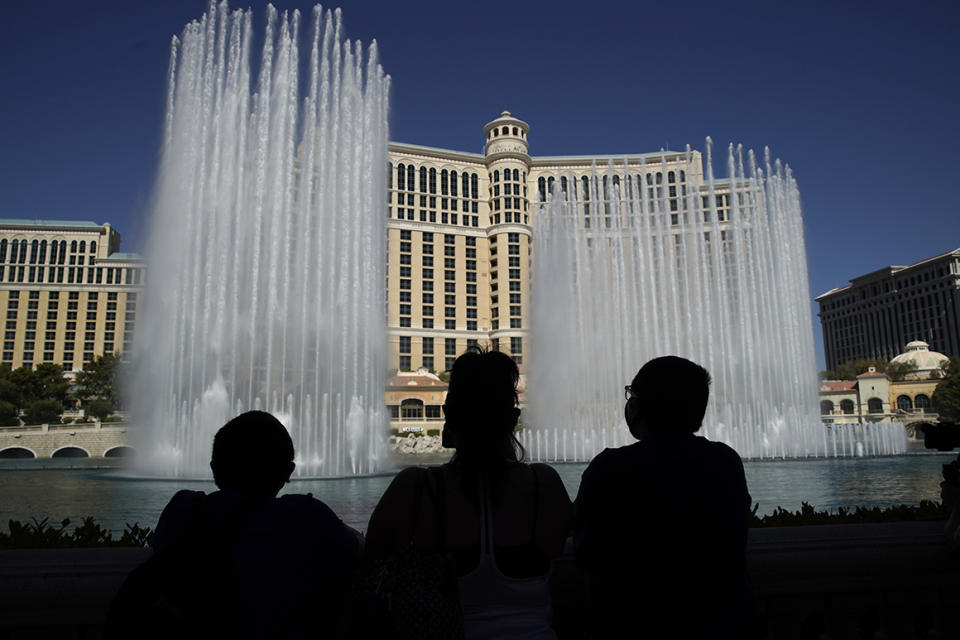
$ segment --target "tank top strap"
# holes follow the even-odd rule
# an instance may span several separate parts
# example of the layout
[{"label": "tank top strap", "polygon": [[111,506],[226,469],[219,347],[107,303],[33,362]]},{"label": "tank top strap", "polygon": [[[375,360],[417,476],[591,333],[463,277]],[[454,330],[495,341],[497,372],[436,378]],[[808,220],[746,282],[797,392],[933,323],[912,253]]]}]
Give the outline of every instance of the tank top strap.
[{"label": "tank top strap", "polygon": [[492,555],[493,543],[493,521],[492,508],[489,497],[490,492],[489,481],[485,474],[481,474],[478,480],[478,490],[480,506],[480,556],[488,556]]},{"label": "tank top strap", "polygon": [[533,515],[530,536],[531,546],[536,542],[536,535],[539,511],[539,483],[537,473],[534,465],[529,465],[533,476],[534,487],[533,508]]}]

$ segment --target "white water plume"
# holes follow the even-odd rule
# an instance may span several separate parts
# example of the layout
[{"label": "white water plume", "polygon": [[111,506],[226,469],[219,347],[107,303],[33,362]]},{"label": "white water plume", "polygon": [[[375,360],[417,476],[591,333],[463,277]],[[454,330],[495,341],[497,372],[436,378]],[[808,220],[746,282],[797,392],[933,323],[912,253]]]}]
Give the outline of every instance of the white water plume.
[{"label": "white water plume", "polygon": [[727,180],[714,179],[708,138],[704,177],[698,153],[692,151],[643,161],[596,168],[587,176],[556,175],[548,201],[535,210],[533,308],[528,394],[530,417],[520,438],[532,458],[540,460],[588,460],[605,447],[621,446],[633,441],[623,422],[623,390],[643,363],[660,355],[680,355],[705,366],[713,377],[710,404],[700,435],[727,443],[746,458],[767,458],[904,453],[907,435],[899,422],[825,427],[820,421],[810,302],[799,192],[790,170],[766,155],[759,164],[752,153],[730,145]]},{"label": "white water plume", "polygon": [[142,471],[155,475],[206,476],[213,433],[228,417],[256,407],[281,416],[294,438],[299,475],[335,476],[379,471],[385,454],[386,417],[383,402],[383,377],[386,367],[384,279],[388,80],[379,64],[376,43],[367,48],[345,39],[340,11],[313,10],[307,47],[307,87],[299,86],[301,13],[281,13],[268,5],[262,53],[256,79],[251,68],[253,19],[250,11],[232,11],[221,1],[172,42],[165,134],[147,255],[151,270],[138,337],[133,399]]}]

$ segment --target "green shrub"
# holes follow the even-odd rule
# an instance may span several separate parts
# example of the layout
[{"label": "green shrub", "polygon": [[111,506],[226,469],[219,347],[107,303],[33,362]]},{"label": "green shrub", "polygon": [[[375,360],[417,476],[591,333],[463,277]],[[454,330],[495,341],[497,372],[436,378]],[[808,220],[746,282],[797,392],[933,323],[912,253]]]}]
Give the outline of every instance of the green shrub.
[{"label": "green shrub", "polygon": [[0,401],[0,426],[18,426],[20,423],[17,410],[14,404],[4,401]]},{"label": "green shrub", "polygon": [[111,547],[144,547],[151,543],[153,535],[151,528],[142,528],[137,524],[127,524],[124,532],[118,539],[114,539],[111,533],[95,522],[94,517],[87,517],[72,531],[68,531],[69,519],[64,519],[59,527],[49,524],[46,518],[39,521],[35,518],[30,522],[9,521],[8,532],[0,531],[0,549],[57,548]]},{"label": "green shrub", "polygon": [[793,512],[778,506],[772,515],[756,516],[760,504],[755,505],[750,515],[749,527],[769,527],[837,524],[855,524],[925,520],[948,516],[948,511],[941,503],[924,500],[918,505],[899,505],[885,508],[877,507],[856,507],[851,510],[840,507],[836,513],[815,510],[810,504],[803,502],[800,510]]},{"label": "green shrub", "polygon": [[429,436],[440,436],[442,430],[438,429],[428,429],[425,433]]},{"label": "green shrub", "polygon": [[59,422],[61,413],[63,409],[61,403],[55,400],[49,399],[45,400],[38,400],[27,405],[24,420],[26,424],[41,424],[55,422]]},{"label": "green shrub", "polygon": [[114,404],[108,400],[96,399],[89,402],[86,407],[86,413],[91,416],[98,418],[102,421],[112,414],[114,410]]}]

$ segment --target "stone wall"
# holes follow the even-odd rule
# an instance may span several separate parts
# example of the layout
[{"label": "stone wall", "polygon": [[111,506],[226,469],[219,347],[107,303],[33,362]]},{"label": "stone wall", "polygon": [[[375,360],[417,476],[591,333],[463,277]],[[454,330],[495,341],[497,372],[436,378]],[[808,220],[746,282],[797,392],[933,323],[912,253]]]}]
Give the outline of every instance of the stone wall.
[{"label": "stone wall", "polygon": [[24,449],[30,452],[37,458],[50,458],[57,454],[62,457],[69,448],[76,448],[86,452],[86,456],[78,457],[104,457],[108,455],[116,455],[119,447],[129,447],[127,437],[127,428],[125,424],[118,423],[94,424],[60,424],[25,426],[13,428],[5,427],[0,429],[0,457],[17,449]]},{"label": "stone wall", "polygon": [[[928,640],[960,637],[960,583],[956,580],[959,559],[948,550],[943,533],[943,520],[881,524],[791,527],[750,530],[747,554],[748,567],[755,590],[761,636],[770,639],[821,640],[825,638],[907,638]],[[147,557],[146,549],[54,549],[0,551],[0,639],[13,640],[53,637],[63,640],[98,637],[110,602],[128,572]],[[568,544],[568,551],[555,564],[551,581],[556,626],[560,639],[589,637],[590,625],[585,615],[585,583],[578,573]]]}]

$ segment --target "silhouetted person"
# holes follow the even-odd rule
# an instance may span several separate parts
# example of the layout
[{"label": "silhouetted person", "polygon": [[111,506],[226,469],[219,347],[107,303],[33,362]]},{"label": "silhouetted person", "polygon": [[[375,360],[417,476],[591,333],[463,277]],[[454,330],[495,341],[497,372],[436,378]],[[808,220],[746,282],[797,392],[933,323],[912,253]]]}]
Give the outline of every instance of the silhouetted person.
[{"label": "silhouetted person", "polygon": [[750,500],[740,456],[728,446],[696,436],[708,403],[710,376],[704,368],[680,357],[668,356],[648,361],[625,390],[627,399],[624,412],[629,431],[640,442],[599,453],[584,472],[575,506],[575,546],[577,563],[589,578],[591,623],[595,638],[632,637],[655,638],[753,638],[753,604],[745,567],[745,551]]},{"label": "silhouetted person", "polygon": [[[437,469],[407,468],[395,477],[371,517],[364,550],[374,560],[405,551],[411,543],[417,550],[451,552],[455,561],[466,638],[556,638],[551,628],[551,603],[546,579],[551,560],[562,552],[572,513],[571,502],[557,473],[548,465],[522,463],[522,449],[513,434],[520,413],[517,396],[518,370],[513,360],[503,353],[475,351],[464,352],[454,363],[444,409],[446,420],[443,434],[445,446],[457,448],[452,461]],[[429,483],[429,488],[420,492],[422,503],[415,522],[413,505],[418,483]]]},{"label": "silhouetted person", "polygon": [[[130,577],[134,580],[120,608],[120,618],[141,606],[140,619],[126,637],[154,637],[172,633],[181,638],[294,638],[329,637],[337,629],[359,547],[358,537],[324,503],[308,495],[277,495],[295,469],[293,443],[285,427],[268,412],[250,411],[231,420],[216,433],[210,465],[219,491],[207,495],[199,491],[180,490],[163,510],[153,538],[154,556]],[[112,616],[111,633],[118,634],[117,616]],[[137,603],[147,593],[155,602]]]}]

